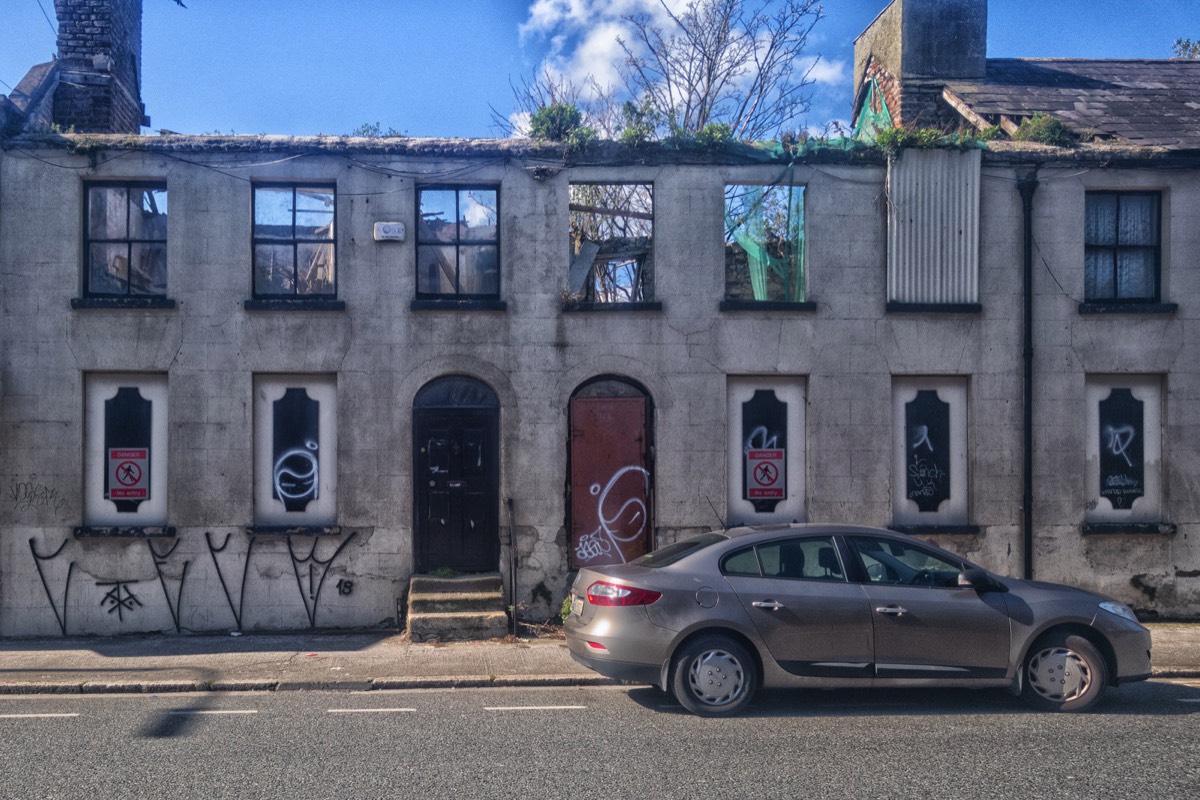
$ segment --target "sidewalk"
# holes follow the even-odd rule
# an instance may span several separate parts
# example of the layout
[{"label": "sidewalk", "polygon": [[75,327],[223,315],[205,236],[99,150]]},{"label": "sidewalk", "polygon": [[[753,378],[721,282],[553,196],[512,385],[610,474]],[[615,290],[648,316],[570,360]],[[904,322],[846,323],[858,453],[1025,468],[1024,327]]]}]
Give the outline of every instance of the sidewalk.
[{"label": "sidewalk", "polygon": [[[435,644],[409,642],[396,632],[164,636],[111,639],[88,638],[0,641],[0,694],[79,693],[150,693],[194,691],[349,690],[506,686],[591,685],[614,683],[574,663],[560,638]],[[1200,623],[1152,623],[1154,677],[1200,677]]]}]

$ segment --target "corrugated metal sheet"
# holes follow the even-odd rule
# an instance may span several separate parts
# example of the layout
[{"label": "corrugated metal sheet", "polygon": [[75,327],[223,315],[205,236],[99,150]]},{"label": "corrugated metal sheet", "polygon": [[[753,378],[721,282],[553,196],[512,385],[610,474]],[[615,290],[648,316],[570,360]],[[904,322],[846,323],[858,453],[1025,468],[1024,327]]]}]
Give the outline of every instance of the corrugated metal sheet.
[{"label": "corrugated metal sheet", "polygon": [[890,164],[888,178],[889,200],[888,251],[888,300],[894,302],[931,304],[978,303],[980,174],[981,150],[910,150]]}]

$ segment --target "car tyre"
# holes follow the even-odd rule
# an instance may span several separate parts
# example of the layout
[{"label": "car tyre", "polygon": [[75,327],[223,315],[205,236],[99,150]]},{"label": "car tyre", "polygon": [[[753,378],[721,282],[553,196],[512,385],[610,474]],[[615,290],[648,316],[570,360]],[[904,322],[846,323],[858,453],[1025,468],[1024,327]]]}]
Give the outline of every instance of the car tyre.
[{"label": "car tyre", "polygon": [[1095,645],[1085,637],[1075,634],[1051,634],[1040,639],[1031,647],[1023,665],[1023,698],[1036,708],[1049,711],[1082,712],[1096,703],[1107,683],[1107,668],[1103,657]]},{"label": "car tyre", "polygon": [[686,709],[697,715],[715,717],[737,715],[749,705],[758,687],[757,667],[749,651],[732,638],[718,635],[707,635],[687,642],[677,653],[672,666],[670,691]]}]

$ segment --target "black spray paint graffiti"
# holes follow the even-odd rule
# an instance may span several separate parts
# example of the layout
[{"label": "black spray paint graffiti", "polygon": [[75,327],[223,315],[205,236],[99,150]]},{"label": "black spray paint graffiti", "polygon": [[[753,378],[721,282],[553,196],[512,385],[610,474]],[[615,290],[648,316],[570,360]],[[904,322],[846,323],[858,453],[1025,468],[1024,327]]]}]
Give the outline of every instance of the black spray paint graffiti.
[{"label": "black spray paint graffiti", "polygon": [[95,585],[99,587],[113,587],[101,599],[100,604],[102,608],[107,607],[110,614],[116,612],[118,616],[118,621],[123,622],[125,612],[134,610],[143,605],[128,587],[132,584],[139,582],[134,580],[116,580],[114,581],[97,581]]},{"label": "black spray paint graffiti", "polygon": [[62,635],[67,635],[67,602],[71,576],[75,565],[73,561],[68,564],[67,575],[63,586],[61,612],[52,592],[43,569],[43,563],[53,560],[59,556],[70,540],[64,540],[57,550],[47,556],[37,553],[35,538],[29,538],[29,544],[32,556],[48,600],[54,613]]},{"label": "black spray paint graffiti", "polygon": [[181,631],[180,617],[184,584],[191,561],[184,561],[174,602],[173,602],[166,582],[167,578],[164,569],[168,564],[168,560],[178,546],[179,540],[174,540],[164,553],[159,553],[155,548],[153,540],[147,539],[147,543],[165,599],[177,632]]},{"label": "black spray paint graffiti", "polygon": [[[315,554],[321,537],[313,537],[313,543],[308,555],[301,557],[296,554],[292,536],[287,536],[287,545],[298,589],[304,604],[310,627],[316,628],[316,614],[321,592],[332,564],[346,547],[357,537],[356,531],[344,539],[327,559],[319,559]],[[227,580],[217,557],[227,549],[232,534],[227,534],[225,539],[219,547],[214,544],[210,532],[206,532],[205,537],[221,585],[238,629],[242,630],[245,595],[249,582],[251,560],[258,536],[250,536],[242,568],[242,578],[238,599],[235,605]],[[350,587],[350,591],[344,590],[341,581],[337,586],[339,594],[346,595],[352,591],[353,582],[345,581]],[[307,591],[302,573],[302,566],[307,566]]]},{"label": "black spray paint graffiti", "polygon": [[[76,562],[69,561],[66,578],[63,584],[61,605],[56,601],[42,563],[55,560],[71,541],[66,538],[52,554],[44,555],[38,552],[35,539],[30,537],[29,544],[32,556],[46,595],[62,634],[67,635],[67,620],[69,588]],[[180,616],[184,582],[191,562],[184,562],[175,598],[173,602],[168,588],[165,568],[169,558],[178,545],[178,539],[163,553],[157,552],[153,540],[147,539],[147,543],[176,632],[181,632]],[[99,586],[113,586],[112,590],[105,594],[100,603],[101,607],[108,605],[110,613],[117,612],[118,622],[123,622],[125,613],[143,605],[126,587],[139,581],[108,581],[95,583]]]},{"label": "black spray paint graffiti", "polygon": [[14,511],[23,511],[48,509],[58,512],[66,505],[66,498],[56,489],[30,480],[12,484],[9,488],[8,498]]},{"label": "black spray paint graffiti", "polygon": [[352,580],[343,578],[338,581],[336,588],[340,595],[347,596],[353,592],[354,583]]}]

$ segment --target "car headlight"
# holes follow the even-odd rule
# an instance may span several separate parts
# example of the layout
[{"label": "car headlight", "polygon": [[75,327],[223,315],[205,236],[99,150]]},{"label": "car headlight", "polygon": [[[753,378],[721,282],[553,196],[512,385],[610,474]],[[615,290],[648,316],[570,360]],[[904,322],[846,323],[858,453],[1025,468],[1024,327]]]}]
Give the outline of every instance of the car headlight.
[{"label": "car headlight", "polygon": [[1133,611],[1127,606],[1121,603],[1111,601],[1099,602],[1099,607],[1103,610],[1115,615],[1136,623],[1138,620]]}]

